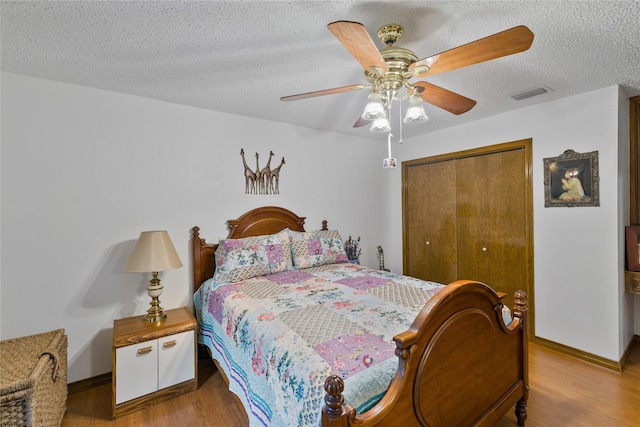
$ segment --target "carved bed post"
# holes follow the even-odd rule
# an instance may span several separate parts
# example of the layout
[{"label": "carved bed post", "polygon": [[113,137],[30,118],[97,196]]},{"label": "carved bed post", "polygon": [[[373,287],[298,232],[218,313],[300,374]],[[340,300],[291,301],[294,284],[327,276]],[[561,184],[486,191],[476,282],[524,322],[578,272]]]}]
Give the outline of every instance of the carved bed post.
[{"label": "carved bed post", "polygon": [[517,292],[516,290],[514,297],[515,297],[515,301],[514,314],[518,317],[522,318],[527,310],[526,303],[526,292],[522,291],[523,290],[518,290]]},{"label": "carved bed post", "polygon": [[349,411],[350,407],[345,408],[344,403],[344,397],[342,393],[344,390],[344,381],[338,376],[333,374],[326,379],[324,384],[325,396],[325,405],[322,410],[322,427],[346,427],[349,425],[348,421]]},{"label": "carved bed post", "polygon": [[525,399],[522,399],[517,402],[515,412],[517,418],[518,426],[524,427],[523,426],[525,425],[525,421],[527,417],[527,403]]},{"label": "carved bed post", "polygon": [[201,247],[202,242],[199,233],[200,228],[197,226],[192,227],[192,245],[193,269],[193,280],[192,287],[194,291],[200,286],[202,280],[201,273],[201,259],[200,255]]},{"label": "carved bed post", "polygon": [[527,403],[529,387],[528,380],[528,327],[525,320],[527,315],[526,297],[526,293],[521,290],[516,291],[514,296],[515,300],[513,312],[515,317],[520,319],[523,323],[522,327],[523,339],[523,377],[525,382],[524,387],[524,397],[517,402],[515,409],[515,413],[517,420],[519,426],[524,426],[527,418]]}]

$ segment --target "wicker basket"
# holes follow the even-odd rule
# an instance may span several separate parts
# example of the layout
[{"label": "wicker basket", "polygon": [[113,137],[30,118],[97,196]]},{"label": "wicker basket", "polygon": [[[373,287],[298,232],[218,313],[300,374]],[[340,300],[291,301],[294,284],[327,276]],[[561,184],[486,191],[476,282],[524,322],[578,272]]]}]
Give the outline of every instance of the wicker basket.
[{"label": "wicker basket", "polygon": [[67,337],[63,328],[40,334],[2,341],[0,343],[0,426],[60,426],[66,408],[67,390]]}]

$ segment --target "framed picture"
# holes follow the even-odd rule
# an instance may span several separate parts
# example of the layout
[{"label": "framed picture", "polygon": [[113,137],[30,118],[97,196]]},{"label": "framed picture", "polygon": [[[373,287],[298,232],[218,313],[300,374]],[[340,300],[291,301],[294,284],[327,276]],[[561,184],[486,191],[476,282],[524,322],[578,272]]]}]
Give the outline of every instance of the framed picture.
[{"label": "framed picture", "polygon": [[640,247],[639,240],[640,230],[640,226],[625,226],[626,240],[627,266],[626,269],[629,271],[633,271],[640,272]]},{"label": "framed picture", "polygon": [[544,173],[545,207],[564,207],[599,206],[598,152],[578,153],[572,150],[567,150],[558,157],[544,158]]}]

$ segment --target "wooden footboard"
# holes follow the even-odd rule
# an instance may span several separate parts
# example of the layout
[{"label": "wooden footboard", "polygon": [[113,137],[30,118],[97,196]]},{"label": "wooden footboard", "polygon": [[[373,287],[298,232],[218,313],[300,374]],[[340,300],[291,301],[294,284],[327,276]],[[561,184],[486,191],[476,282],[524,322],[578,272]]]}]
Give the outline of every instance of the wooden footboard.
[{"label": "wooden footboard", "polygon": [[492,426],[515,406],[518,424],[523,427],[526,417],[526,402],[528,395],[528,378],[526,318],[526,294],[522,291],[515,292],[516,304],[512,311],[513,321],[507,326],[503,323],[501,298],[489,287],[479,282],[456,281],[437,293],[423,308],[409,330],[394,337],[399,364],[396,375],[387,393],[375,407],[362,414],[356,414],[353,408],[344,404],[342,379],[336,376],[328,377],[325,383],[325,404],[322,415],[322,427],[373,426],[431,426]]}]

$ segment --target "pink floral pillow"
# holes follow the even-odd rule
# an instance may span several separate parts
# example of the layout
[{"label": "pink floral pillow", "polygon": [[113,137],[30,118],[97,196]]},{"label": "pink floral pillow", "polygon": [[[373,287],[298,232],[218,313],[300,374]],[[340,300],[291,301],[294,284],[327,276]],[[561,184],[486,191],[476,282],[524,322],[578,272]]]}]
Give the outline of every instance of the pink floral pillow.
[{"label": "pink floral pillow", "polygon": [[254,277],[267,275],[293,269],[288,231],[284,230],[280,233],[239,239],[225,239],[220,242],[215,253],[216,269],[214,276],[216,283],[241,281]]},{"label": "pink floral pillow", "polygon": [[337,230],[321,230],[309,232],[298,232],[289,230],[291,249],[293,256],[293,265],[297,268],[306,268],[319,266],[328,264],[343,263],[349,262],[348,258],[345,251],[343,242],[339,233]]}]

